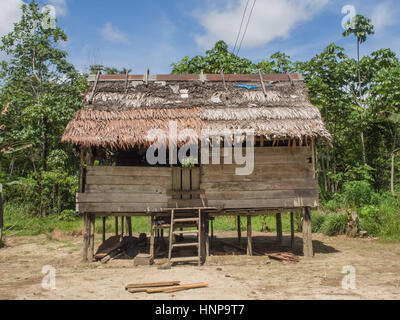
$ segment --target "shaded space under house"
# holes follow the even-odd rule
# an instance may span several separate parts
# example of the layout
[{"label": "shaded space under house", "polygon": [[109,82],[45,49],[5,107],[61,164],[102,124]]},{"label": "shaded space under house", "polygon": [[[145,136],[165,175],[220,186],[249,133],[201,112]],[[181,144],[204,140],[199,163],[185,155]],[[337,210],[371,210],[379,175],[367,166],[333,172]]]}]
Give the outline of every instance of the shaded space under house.
[{"label": "shaded space under house", "polygon": [[[209,250],[210,221],[219,216],[247,217],[248,254],[252,255],[251,220],[253,216],[271,214],[276,215],[278,240],[282,239],[281,212],[291,212],[292,239],[294,239],[293,212],[303,213],[303,251],[305,256],[313,256],[311,233],[311,209],[319,206],[318,188],[315,172],[315,146],[318,139],[322,139],[330,146],[331,136],[323,124],[319,110],[310,103],[307,87],[299,74],[247,75],[212,74],[176,75],[103,75],[91,76],[92,88],[84,95],[84,109],[77,111],[65,130],[61,141],[73,144],[80,153],[80,185],[76,200],[78,212],[85,217],[84,259],[92,260],[94,252],[94,229],[95,217],[103,217],[103,230],[106,217],[115,217],[117,227],[119,216],[125,221],[131,236],[131,218],[135,216],[148,216],[151,224],[150,253],[154,257],[154,237],[169,228],[169,262],[204,262]],[[176,157],[182,151],[186,155],[195,144],[197,155],[190,161],[190,165],[182,165]],[[249,174],[237,173],[248,165],[242,161],[254,150],[254,168]],[[197,255],[188,257],[175,257],[177,248],[195,247]],[[146,156],[150,150],[157,157],[165,156],[165,163],[150,164]],[[196,240],[179,242],[181,236],[194,235]]]}]

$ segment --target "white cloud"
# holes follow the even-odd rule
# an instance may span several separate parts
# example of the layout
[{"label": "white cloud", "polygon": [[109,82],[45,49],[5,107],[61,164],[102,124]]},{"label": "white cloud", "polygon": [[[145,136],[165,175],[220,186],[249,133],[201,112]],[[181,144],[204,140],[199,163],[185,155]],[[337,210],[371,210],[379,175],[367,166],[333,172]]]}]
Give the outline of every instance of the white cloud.
[{"label": "white cloud", "polygon": [[68,12],[67,7],[66,0],[47,0],[47,3],[54,6],[56,10],[56,15],[59,16],[63,16],[67,15]]},{"label": "white cloud", "polygon": [[397,7],[391,2],[393,1],[387,1],[381,3],[373,9],[371,17],[372,23],[374,25],[376,32],[384,31],[383,30],[384,28],[388,26],[395,25],[398,21],[397,17],[399,12],[398,11]]},{"label": "white cloud", "polygon": [[[264,45],[277,38],[287,38],[295,26],[302,22],[309,20],[317,14],[328,4],[329,0],[258,0],[255,6],[242,48],[252,48]],[[204,29],[206,33],[194,35],[199,46],[204,47],[209,47],[219,40],[225,40],[230,46],[234,45],[247,0],[227,0],[225,9],[212,9],[197,15],[199,22]],[[250,0],[246,16],[248,17],[253,1]],[[243,25],[246,26],[247,17]]]},{"label": "white cloud", "polygon": [[103,38],[109,41],[111,41],[123,43],[128,43],[128,40],[125,34],[122,32],[116,27],[112,25],[112,22],[108,22],[105,26],[101,31],[101,34]]},{"label": "white cloud", "polygon": [[7,34],[13,30],[13,23],[14,23],[20,20],[21,12],[22,0],[1,0],[0,3],[0,36],[3,36]]}]

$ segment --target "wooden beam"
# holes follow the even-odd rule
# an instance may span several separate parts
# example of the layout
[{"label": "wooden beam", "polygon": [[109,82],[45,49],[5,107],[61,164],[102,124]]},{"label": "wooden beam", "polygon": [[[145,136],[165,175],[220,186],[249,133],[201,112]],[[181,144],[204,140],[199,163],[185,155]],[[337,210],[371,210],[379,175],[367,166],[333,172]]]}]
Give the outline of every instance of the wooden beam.
[{"label": "wooden beam", "polygon": [[79,193],[83,193],[84,191],[84,170],[85,152],[84,147],[80,147],[80,158],[79,175],[79,183],[78,187]]},{"label": "wooden beam", "polygon": [[123,216],[121,216],[121,236],[123,239],[124,235],[124,231],[125,233],[124,226],[124,221],[125,217]]},{"label": "wooden beam", "polygon": [[90,214],[86,213],[84,215],[84,227],[83,246],[83,255],[82,259],[84,262],[88,261],[88,257],[89,239],[89,215]]},{"label": "wooden beam", "polygon": [[209,214],[207,213],[205,213],[205,228],[206,246],[206,255],[207,257],[210,256],[210,244],[209,229],[210,225]]},{"label": "wooden beam", "polygon": [[251,256],[253,255],[252,244],[252,230],[251,221],[252,217],[251,216],[247,216],[247,255]]},{"label": "wooden beam", "polygon": [[115,233],[117,237],[118,235],[118,216],[116,216],[115,219]]},{"label": "wooden beam", "polygon": [[147,288],[158,287],[162,287],[171,286],[180,285],[181,282],[179,281],[171,281],[169,282],[165,282],[151,283],[133,284],[128,284],[125,288],[126,290],[130,289]]},{"label": "wooden beam", "polygon": [[2,236],[3,236],[2,232],[4,225],[4,220],[3,205],[2,194],[3,186],[4,185],[0,184],[0,241],[2,240]]},{"label": "wooden beam", "polygon": [[238,240],[239,245],[241,242],[241,217],[239,216],[237,216],[237,224]]},{"label": "wooden beam", "polygon": [[[154,228],[155,224],[154,223],[154,216],[151,216],[150,219],[150,229],[151,227],[150,234],[150,254],[153,259],[154,259],[154,242],[155,244],[154,237],[155,239]],[[170,233],[171,235],[171,231],[170,229]]]},{"label": "wooden beam", "polygon": [[89,239],[88,258],[89,262],[92,262],[94,257],[94,249],[95,231],[95,215],[91,214],[88,214],[89,226]]},{"label": "wooden beam", "polygon": [[276,223],[277,235],[277,239],[278,243],[282,243],[282,220],[281,213],[277,213],[276,216]]},{"label": "wooden beam", "polygon": [[294,246],[294,239],[295,241],[294,234],[294,212],[291,212],[290,215],[291,232],[291,247],[293,250]]},{"label": "wooden beam", "polygon": [[261,73],[261,71],[262,70],[258,69],[259,79],[262,86],[263,92],[266,97],[267,95],[267,94],[265,86],[263,79],[263,77]]},{"label": "wooden beam", "polygon": [[126,217],[127,223],[128,233],[129,237],[132,237],[132,218],[130,217]]},{"label": "wooden beam", "polygon": [[311,210],[309,207],[305,207],[304,209],[303,207],[303,253],[305,257],[313,257],[313,253],[312,234],[311,214]]},{"label": "wooden beam", "polygon": [[106,217],[103,217],[102,220],[102,241],[105,242],[106,238]]}]

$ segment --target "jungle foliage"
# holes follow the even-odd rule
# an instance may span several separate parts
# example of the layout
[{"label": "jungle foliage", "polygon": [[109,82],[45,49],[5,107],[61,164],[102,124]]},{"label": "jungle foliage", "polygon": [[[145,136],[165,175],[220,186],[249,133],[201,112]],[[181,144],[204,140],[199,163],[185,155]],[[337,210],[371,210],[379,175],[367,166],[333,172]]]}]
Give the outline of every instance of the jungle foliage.
[{"label": "jungle foliage", "polygon": [[[338,214],[344,208],[353,208],[359,212],[363,226],[375,234],[392,235],[399,232],[399,207],[397,197],[399,174],[399,161],[397,156],[399,148],[400,62],[395,52],[386,48],[381,49],[357,59],[350,58],[344,49],[333,43],[308,61],[292,61],[286,54],[279,52],[257,63],[230,53],[227,43],[220,41],[203,55],[187,57],[171,65],[173,74],[198,73],[221,73],[257,73],[259,69],[264,73],[302,73],[310,92],[311,100],[320,110],[326,126],[333,136],[333,148],[329,148],[322,142],[318,145],[317,168],[322,201],[327,209]],[[16,206],[33,216],[57,216],[66,221],[73,220],[74,198],[77,187],[77,158],[71,146],[61,143],[60,139],[66,124],[81,106],[81,93],[88,89],[87,75],[79,73],[67,60],[67,53],[60,49],[60,43],[67,40],[67,36],[59,26],[54,29],[44,28],[40,22],[45,18],[36,1],[32,0],[30,4],[23,4],[21,20],[14,25],[14,30],[0,40],[0,48],[9,58],[0,65],[0,181],[5,187],[4,195],[9,206]],[[373,27],[367,17],[357,16],[356,25],[342,36],[356,36],[358,48],[373,34]],[[331,228],[318,216],[315,223],[329,234],[340,228],[343,217],[331,216]],[[97,65],[90,68],[90,73],[124,74],[130,71]]]}]

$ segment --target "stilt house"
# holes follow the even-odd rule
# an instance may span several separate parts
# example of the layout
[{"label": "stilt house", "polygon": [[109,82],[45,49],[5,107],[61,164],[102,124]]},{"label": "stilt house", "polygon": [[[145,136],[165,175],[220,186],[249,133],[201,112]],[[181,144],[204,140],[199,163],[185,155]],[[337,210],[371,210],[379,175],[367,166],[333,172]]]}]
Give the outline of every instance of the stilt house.
[{"label": "stilt house", "polygon": [[[79,192],[76,197],[76,210],[85,217],[84,259],[94,257],[94,217],[103,217],[103,226],[106,217],[121,217],[128,225],[131,234],[131,218],[135,216],[148,216],[151,223],[150,253],[154,256],[154,236],[158,229],[170,229],[169,262],[204,261],[209,251],[209,221],[218,216],[247,216],[248,254],[252,254],[251,237],[251,216],[273,214],[277,217],[278,239],[282,237],[280,217],[282,212],[292,212],[292,242],[293,238],[293,212],[303,212],[303,247],[305,256],[313,256],[310,211],[318,206],[318,188],[315,172],[315,146],[317,139],[323,139],[329,145],[331,137],[323,124],[319,110],[310,103],[307,88],[298,74],[278,74],[270,75],[252,74],[240,75],[218,74],[170,75],[103,75],[91,76],[92,88],[84,95],[84,108],[78,111],[65,129],[62,141],[74,145],[80,152],[81,163]],[[185,245],[197,247],[198,253],[195,257],[174,258],[174,248]],[[198,237],[194,243],[174,244],[173,234],[193,233]],[[188,226],[191,230],[183,231]]]}]

